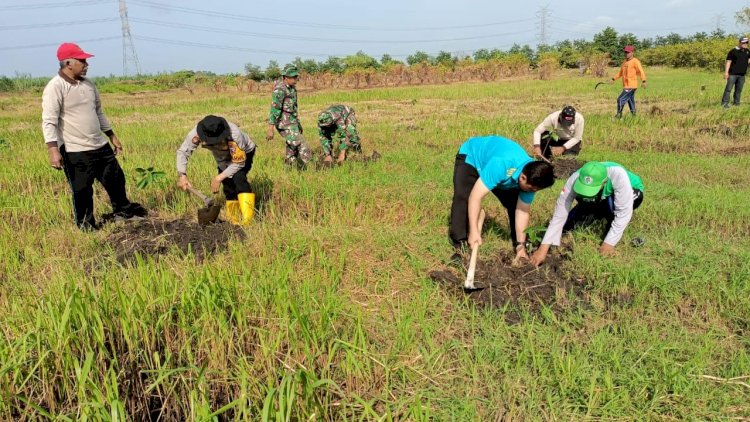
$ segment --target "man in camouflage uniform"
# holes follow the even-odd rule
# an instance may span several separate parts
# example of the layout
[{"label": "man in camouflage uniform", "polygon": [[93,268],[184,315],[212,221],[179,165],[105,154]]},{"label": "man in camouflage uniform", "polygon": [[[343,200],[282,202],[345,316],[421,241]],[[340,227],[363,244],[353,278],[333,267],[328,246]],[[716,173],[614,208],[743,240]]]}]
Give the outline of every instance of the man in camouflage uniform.
[{"label": "man in camouflage uniform", "polygon": [[282,73],[282,80],[276,83],[272,95],[272,102],[269,115],[267,135],[267,140],[272,140],[274,136],[274,128],[278,130],[279,134],[283,137],[286,143],[286,151],[285,164],[290,165],[296,164],[302,166],[308,163],[313,155],[302,136],[303,130],[298,117],[298,110],[296,85],[298,77],[298,69],[293,65],[286,65]]},{"label": "man in camouflage uniform", "polygon": [[333,159],[332,155],[336,144],[338,144],[339,150],[337,161],[340,165],[346,158],[347,147],[356,152],[361,152],[361,148],[360,139],[356,127],[356,117],[354,109],[345,105],[332,105],[322,112],[318,117],[318,123],[320,138],[326,163],[332,163]]}]

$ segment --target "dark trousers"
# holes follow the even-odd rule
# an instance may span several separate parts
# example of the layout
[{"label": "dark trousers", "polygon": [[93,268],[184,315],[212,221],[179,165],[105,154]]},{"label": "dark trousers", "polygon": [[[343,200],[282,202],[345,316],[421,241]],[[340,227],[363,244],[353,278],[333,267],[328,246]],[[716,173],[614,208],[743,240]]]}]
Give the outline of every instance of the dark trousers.
[{"label": "dark trousers", "polygon": [[[598,201],[588,202],[578,201],[576,206],[569,212],[563,231],[569,231],[576,228],[582,228],[592,225],[595,221],[603,219],[607,221],[607,232],[614,219],[614,210],[615,196],[611,195]],[[633,191],[633,210],[637,209],[643,201],[644,197],[642,191],[635,189]]]},{"label": "dark trousers", "polygon": [[[454,247],[459,247],[467,243],[468,236],[468,200],[471,192],[476,182],[479,178],[479,174],[475,168],[465,162],[466,154],[458,154],[455,160],[453,180],[454,188],[454,192],[451,209],[449,233],[450,239]],[[496,188],[491,191],[500,201],[503,206],[507,211],[510,225],[511,241],[516,241],[515,220],[515,211],[519,193],[519,189],[503,190]]]},{"label": "dark trousers", "polygon": [[[569,139],[558,139],[556,142],[552,137],[552,133],[549,131],[545,131],[541,134],[540,145],[543,156],[549,160],[552,156],[552,152],[551,147],[562,147]],[[563,155],[579,155],[581,147],[581,141],[569,149],[564,152]]]},{"label": "dark trousers", "polygon": [[724,92],[722,100],[722,104],[727,105],[729,104],[730,97],[733,87],[734,89],[733,104],[739,105],[741,100],[741,95],[743,88],[745,79],[745,75],[729,75],[727,81]]},{"label": "dark trousers", "polygon": [[623,90],[617,99],[617,115],[621,115],[622,112],[626,103],[629,107],[631,113],[634,114],[636,113],[635,95],[636,89],[632,89],[628,88]]},{"label": "dark trousers", "polygon": [[[245,164],[241,169],[230,178],[227,178],[222,181],[223,192],[227,200],[237,200],[239,193],[251,193],[252,189],[247,178],[247,173],[251,170],[255,153],[255,149],[251,153],[247,154]],[[221,173],[222,169],[218,169],[219,173]]]},{"label": "dark trousers", "polygon": [[96,227],[94,215],[93,186],[95,179],[100,182],[108,194],[114,213],[120,212],[129,208],[130,203],[127,197],[125,187],[125,177],[112,149],[108,144],[96,150],[79,152],[66,152],[64,146],[59,149],[63,158],[63,168],[72,192],[74,217],[77,225],[82,228],[87,229]]}]

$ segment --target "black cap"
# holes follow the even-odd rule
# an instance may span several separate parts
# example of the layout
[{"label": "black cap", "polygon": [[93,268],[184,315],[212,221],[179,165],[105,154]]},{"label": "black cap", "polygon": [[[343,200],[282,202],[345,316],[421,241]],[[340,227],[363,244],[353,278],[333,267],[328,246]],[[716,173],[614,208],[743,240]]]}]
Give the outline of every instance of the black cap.
[{"label": "black cap", "polygon": [[231,137],[231,130],[226,120],[221,117],[213,115],[208,115],[197,124],[197,132],[200,139],[207,145],[215,145]]},{"label": "black cap", "polygon": [[576,111],[574,107],[567,105],[562,110],[560,114],[558,119],[560,123],[567,125],[574,123],[575,119]]}]

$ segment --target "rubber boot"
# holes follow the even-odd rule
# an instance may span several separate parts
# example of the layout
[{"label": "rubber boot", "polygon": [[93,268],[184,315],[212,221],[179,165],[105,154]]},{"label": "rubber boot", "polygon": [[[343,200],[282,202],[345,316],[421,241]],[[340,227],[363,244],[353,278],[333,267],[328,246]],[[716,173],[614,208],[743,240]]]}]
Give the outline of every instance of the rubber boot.
[{"label": "rubber boot", "polygon": [[255,197],[255,193],[238,193],[239,208],[241,213],[241,225],[246,225],[250,224],[254,215]]},{"label": "rubber boot", "polygon": [[238,200],[226,200],[226,214],[227,218],[231,224],[238,225],[240,224],[241,214],[239,202]]}]

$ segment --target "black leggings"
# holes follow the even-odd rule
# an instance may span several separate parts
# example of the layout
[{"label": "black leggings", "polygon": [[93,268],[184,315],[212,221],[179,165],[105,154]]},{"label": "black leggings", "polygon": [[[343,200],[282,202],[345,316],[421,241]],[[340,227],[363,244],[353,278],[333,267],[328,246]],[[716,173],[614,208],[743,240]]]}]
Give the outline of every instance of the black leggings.
[{"label": "black leggings", "polygon": [[[237,200],[238,194],[243,193],[252,193],[252,188],[247,178],[247,173],[251,170],[255,153],[255,150],[254,150],[248,154],[247,153],[245,165],[236,173],[231,178],[227,178],[222,181],[223,189],[224,194],[227,200]],[[219,173],[221,173],[222,169],[218,169]]]},{"label": "black leggings", "polygon": [[[475,168],[465,162],[466,154],[457,154],[455,160],[453,180],[454,188],[454,192],[451,209],[449,233],[450,239],[454,247],[459,247],[466,243],[468,238],[468,200],[471,192],[476,182],[479,178],[479,174]],[[509,220],[511,240],[513,243],[516,239],[515,220],[515,212],[519,194],[519,189],[502,190],[497,187],[491,191],[498,199],[507,211]]]}]

